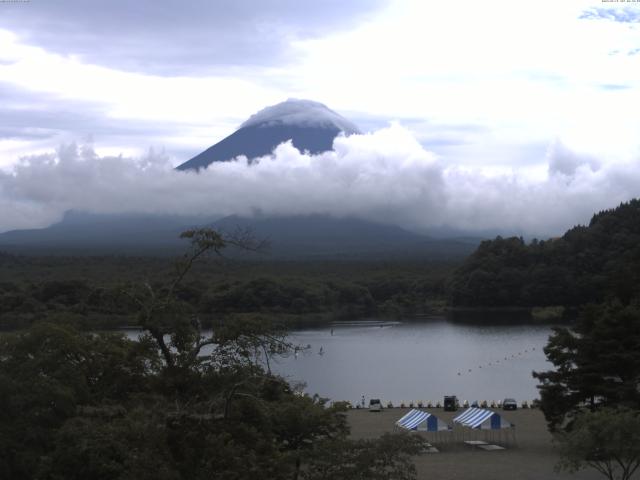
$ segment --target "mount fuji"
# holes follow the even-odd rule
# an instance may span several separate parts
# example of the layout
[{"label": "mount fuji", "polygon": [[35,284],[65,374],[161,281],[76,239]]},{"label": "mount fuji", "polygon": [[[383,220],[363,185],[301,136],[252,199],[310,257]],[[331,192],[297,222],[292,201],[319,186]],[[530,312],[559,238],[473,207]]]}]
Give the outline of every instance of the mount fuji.
[{"label": "mount fuji", "polygon": [[[228,232],[238,227],[252,230],[257,237],[268,240],[271,245],[270,254],[271,258],[338,258],[425,257],[429,258],[460,257],[471,253],[480,241],[474,238],[435,239],[391,225],[385,225],[356,218],[336,218],[326,215],[312,215],[281,217],[258,216],[253,218],[230,216],[222,218],[218,216],[200,217],[127,213],[121,214],[97,214],[78,211],[68,211],[60,222],[43,229],[17,230],[0,234],[0,250],[23,253],[72,254],[114,253],[153,254],[175,253],[183,250],[186,244],[177,237],[181,231],[198,226],[207,226]],[[308,100],[291,99],[266,108],[253,115],[232,134],[175,168],[195,175],[215,162],[230,161],[242,155],[249,160],[271,154],[279,144],[290,140],[297,149],[315,154],[333,149],[334,139],[340,135],[360,134],[358,127],[323,104]]]},{"label": "mount fuji", "polygon": [[205,168],[213,162],[231,160],[241,155],[251,159],[271,154],[277,145],[290,140],[298,150],[316,154],[332,149],[334,139],[341,134],[348,135],[361,133],[354,124],[322,104],[308,100],[290,99],[284,102],[266,108],[253,115],[235,132],[176,168],[180,170],[197,170]]}]

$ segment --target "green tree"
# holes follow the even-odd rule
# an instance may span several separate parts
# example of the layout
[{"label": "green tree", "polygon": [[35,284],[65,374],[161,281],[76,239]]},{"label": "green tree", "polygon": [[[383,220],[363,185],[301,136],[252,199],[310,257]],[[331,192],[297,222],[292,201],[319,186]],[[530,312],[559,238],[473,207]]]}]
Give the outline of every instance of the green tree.
[{"label": "green tree", "polygon": [[554,366],[554,370],[543,372],[534,372],[533,376],[540,380],[541,406],[551,430],[570,427],[572,420],[586,406],[593,410],[599,405],[617,406],[621,405],[640,409],[640,394],[638,387],[640,380],[640,309],[636,304],[625,306],[616,301],[608,304],[586,308],[573,328],[556,328],[545,349],[546,356]]},{"label": "green tree", "polygon": [[31,479],[42,458],[54,448],[57,431],[69,420],[82,414],[84,408],[102,406],[110,408],[125,404],[134,396],[144,395],[150,387],[149,383],[158,363],[154,347],[145,342],[130,342],[118,335],[98,335],[79,332],[67,325],[37,324],[27,331],[16,334],[0,336],[0,471],[7,474],[0,478]]},{"label": "green tree", "polygon": [[411,480],[415,478],[416,471],[411,457],[422,452],[424,446],[423,441],[420,437],[407,433],[402,434],[385,434],[377,440],[364,440],[350,441],[343,439],[336,441],[329,441],[321,442],[314,446],[310,460],[302,476],[303,480]]},{"label": "green tree", "polygon": [[640,414],[636,411],[625,409],[612,409],[606,408],[593,412],[585,412],[578,416],[571,430],[558,436],[561,458],[558,469],[576,472],[586,467],[593,468],[611,480],[629,480],[640,465]]}]

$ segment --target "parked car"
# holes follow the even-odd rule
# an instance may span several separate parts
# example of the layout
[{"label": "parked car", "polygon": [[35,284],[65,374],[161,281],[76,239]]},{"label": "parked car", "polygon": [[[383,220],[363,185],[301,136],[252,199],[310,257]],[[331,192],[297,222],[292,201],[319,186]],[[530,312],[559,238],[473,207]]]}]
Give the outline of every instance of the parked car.
[{"label": "parked car", "polygon": [[503,402],[502,401],[502,406],[503,410],[516,410],[517,408],[517,403],[515,399],[511,398],[505,398]]},{"label": "parked car", "polygon": [[445,396],[444,399],[444,410],[447,411],[456,411],[458,408],[458,401],[456,396]]},{"label": "parked car", "polygon": [[370,399],[369,404],[369,411],[372,412],[381,412],[382,408],[381,400],[377,399]]}]

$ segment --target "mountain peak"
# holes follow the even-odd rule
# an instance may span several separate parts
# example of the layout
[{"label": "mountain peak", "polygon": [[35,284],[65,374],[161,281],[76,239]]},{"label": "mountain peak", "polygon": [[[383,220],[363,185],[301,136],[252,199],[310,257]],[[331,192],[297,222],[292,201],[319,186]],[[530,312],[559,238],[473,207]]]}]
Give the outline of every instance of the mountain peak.
[{"label": "mountain peak", "polygon": [[251,159],[271,154],[276,146],[289,140],[299,150],[315,154],[332,150],[334,139],[342,133],[347,135],[360,133],[354,124],[319,102],[291,98],[283,102],[267,107],[252,116],[240,126],[238,130],[188,161],[178,166],[178,170],[197,170],[206,168],[214,162],[228,161],[242,155]]},{"label": "mountain peak", "polygon": [[265,108],[253,115],[246,121],[239,128],[272,126],[281,125],[288,125],[302,127],[314,127],[338,129],[346,134],[355,134],[360,133],[357,126],[332,110],[322,103],[310,100],[290,98],[285,101]]}]

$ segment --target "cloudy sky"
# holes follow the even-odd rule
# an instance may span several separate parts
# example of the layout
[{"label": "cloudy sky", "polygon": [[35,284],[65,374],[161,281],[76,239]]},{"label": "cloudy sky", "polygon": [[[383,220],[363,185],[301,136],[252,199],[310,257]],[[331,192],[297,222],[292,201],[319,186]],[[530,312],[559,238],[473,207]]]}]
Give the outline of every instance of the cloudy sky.
[{"label": "cloudy sky", "polygon": [[[640,194],[640,139],[640,2],[471,0],[453,2],[417,0],[260,0],[153,0],[94,2],[75,0],[0,1],[0,230],[45,225],[59,218],[65,209],[163,211],[167,210],[227,213],[257,209],[288,214],[292,197],[306,196],[317,201],[297,202],[302,211],[394,219],[415,231],[446,225],[458,228],[502,228],[506,231],[551,235],[588,220],[592,212]],[[319,100],[358,125],[367,135],[345,142],[333,160],[337,166],[329,176],[322,162],[286,151],[269,166],[280,170],[268,174],[272,188],[263,192],[255,183],[264,172],[233,164],[197,177],[174,174],[170,170],[232,132],[254,112],[290,97]],[[234,192],[223,190],[232,177],[239,193],[252,186],[255,197],[228,203]],[[131,186],[136,192],[105,190],[102,197],[88,201],[107,182]],[[144,200],[173,192],[172,202]],[[329,194],[342,201],[334,206],[325,200]],[[383,199],[373,192],[391,190]],[[177,191],[187,197],[176,205]]]}]

